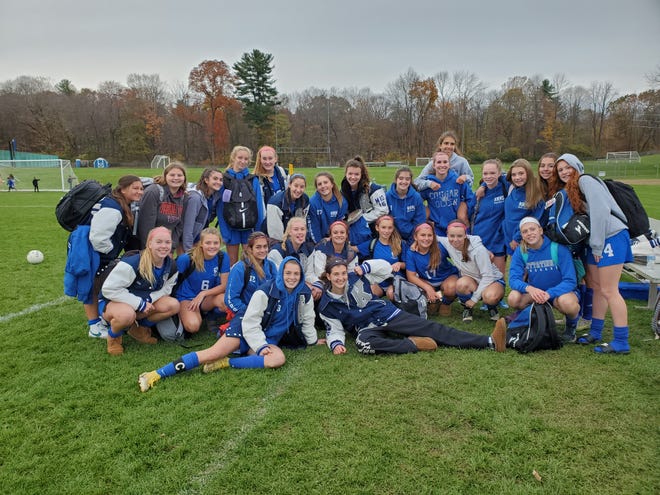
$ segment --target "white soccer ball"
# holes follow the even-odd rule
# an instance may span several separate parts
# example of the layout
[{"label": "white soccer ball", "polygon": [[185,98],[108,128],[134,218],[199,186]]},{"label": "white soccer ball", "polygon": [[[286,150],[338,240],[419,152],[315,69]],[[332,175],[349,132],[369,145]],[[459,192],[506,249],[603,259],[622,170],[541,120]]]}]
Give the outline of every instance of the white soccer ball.
[{"label": "white soccer ball", "polygon": [[38,264],[44,261],[44,256],[42,252],[38,250],[32,250],[28,252],[27,257],[26,256],[27,260],[30,264]]}]

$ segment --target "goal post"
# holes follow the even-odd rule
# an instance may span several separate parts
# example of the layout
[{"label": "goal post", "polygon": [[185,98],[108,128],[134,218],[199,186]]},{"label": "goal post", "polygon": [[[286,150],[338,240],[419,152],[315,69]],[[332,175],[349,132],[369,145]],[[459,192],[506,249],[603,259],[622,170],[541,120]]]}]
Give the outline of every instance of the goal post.
[{"label": "goal post", "polygon": [[429,157],[417,157],[415,162],[415,166],[418,167],[423,167],[427,165],[432,159]]},{"label": "goal post", "polygon": [[69,160],[53,159],[31,159],[29,160],[0,160],[0,177],[2,181],[0,184],[0,191],[8,191],[7,179],[11,176],[15,179],[15,191],[34,191],[33,181],[36,179],[40,191],[66,191],[70,189],[78,183],[78,179],[73,169]]},{"label": "goal post", "polygon": [[637,163],[641,163],[641,157],[637,151],[620,151],[618,152],[607,152],[606,157],[606,162],[616,162]]},{"label": "goal post", "polygon": [[168,166],[170,163],[170,157],[166,155],[155,155],[151,162],[150,167],[152,169],[164,168]]}]

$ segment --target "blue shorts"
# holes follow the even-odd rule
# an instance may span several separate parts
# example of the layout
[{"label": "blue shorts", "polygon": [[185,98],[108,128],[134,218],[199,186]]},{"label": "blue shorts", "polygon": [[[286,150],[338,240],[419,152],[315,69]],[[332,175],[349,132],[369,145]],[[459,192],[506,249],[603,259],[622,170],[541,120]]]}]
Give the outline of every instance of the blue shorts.
[{"label": "blue shorts", "polygon": [[[579,302],[580,300],[580,295],[578,290],[577,289],[569,292],[567,293],[573,293],[577,298]],[[556,299],[556,297],[553,297],[548,300],[548,301],[550,305],[554,308],[554,302]]]},{"label": "blue shorts", "polygon": [[246,230],[240,230],[228,229],[230,234],[228,238],[223,239],[226,245],[230,245],[247,244],[248,238],[251,233],[254,232],[254,229]]},{"label": "blue shorts", "polygon": [[591,248],[587,248],[587,263],[590,265],[596,265],[600,267],[616,265],[634,261],[633,258],[628,230],[622,230],[622,231],[606,239],[605,242],[600,262],[596,263]]},{"label": "blue shorts", "polygon": [[[243,337],[242,334],[242,317],[236,316],[231,320],[230,325],[225,334],[227,337],[240,338],[240,347],[236,352],[242,355],[248,354],[251,348]],[[275,340],[267,336],[266,338],[267,343],[273,345],[277,345],[280,339]]]}]

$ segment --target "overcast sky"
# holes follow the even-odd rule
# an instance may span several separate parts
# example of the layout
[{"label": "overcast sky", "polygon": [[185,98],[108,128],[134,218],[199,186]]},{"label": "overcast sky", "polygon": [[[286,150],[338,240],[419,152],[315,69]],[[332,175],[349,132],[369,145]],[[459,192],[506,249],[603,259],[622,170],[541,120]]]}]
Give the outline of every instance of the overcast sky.
[{"label": "overcast sky", "polygon": [[158,74],[165,83],[186,82],[191,69],[206,59],[218,59],[232,66],[243,54],[255,48],[274,55],[276,87],[281,94],[311,88],[369,88],[377,94],[410,68],[426,78],[439,72],[465,70],[475,73],[488,88],[497,89],[511,76],[538,76],[551,79],[556,73],[564,73],[569,84],[588,86],[594,81],[612,82],[620,95],[650,88],[645,76],[660,66],[660,0],[455,0],[367,0],[282,1],[160,0],[114,0],[103,2],[72,0],[1,0],[3,19],[0,28],[0,82],[22,75],[45,76],[55,83],[66,77],[78,88],[97,88],[100,82],[111,80],[125,84],[129,73]]}]

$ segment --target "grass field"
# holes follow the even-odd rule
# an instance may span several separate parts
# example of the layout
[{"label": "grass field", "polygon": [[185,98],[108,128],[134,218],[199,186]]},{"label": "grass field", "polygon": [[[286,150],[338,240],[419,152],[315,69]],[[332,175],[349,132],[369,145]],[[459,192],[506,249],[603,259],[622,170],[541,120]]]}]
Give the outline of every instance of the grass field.
[{"label": "grass field", "polygon": [[[0,194],[0,229],[7,237],[0,262],[0,334],[3,338],[0,439],[0,493],[136,493],[252,493],[376,493],[380,494],[463,493],[655,494],[660,491],[657,465],[660,427],[658,408],[660,342],[652,339],[649,310],[635,308],[644,302],[629,301],[632,353],[627,356],[598,356],[585,347],[570,345],[559,351],[527,355],[446,349],[418,355],[363,357],[350,345],[348,354],[337,358],[322,347],[286,352],[288,362],[281,370],[226,370],[207,376],[197,370],[162,382],[146,394],[138,392],[137,375],[214,341],[207,331],[186,342],[187,348],[172,344],[144,346],[126,338],[126,354],[116,359],[106,354],[104,342],[88,338],[81,304],[62,297],[62,280],[67,236],[53,218],[59,193]],[[657,185],[635,186],[652,217],[660,218]],[[112,181],[130,171],[125,169],[80,169],[78,177]],[[455,307],[451,325],[488,335],[492,327],[483,313],[471,324],[462,324]],[[31,249],[42,249],[46,260],[41,265],[28,265],[24,255]],[[377,182],[390,184],[394,169],[372,169]],[[201,169],[191,169],[189,178],[196,179]],[[311,178],[318,170],[303,171]]]}]

